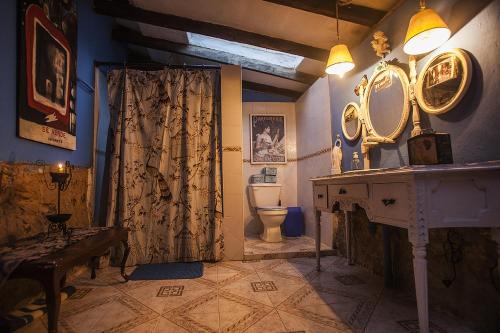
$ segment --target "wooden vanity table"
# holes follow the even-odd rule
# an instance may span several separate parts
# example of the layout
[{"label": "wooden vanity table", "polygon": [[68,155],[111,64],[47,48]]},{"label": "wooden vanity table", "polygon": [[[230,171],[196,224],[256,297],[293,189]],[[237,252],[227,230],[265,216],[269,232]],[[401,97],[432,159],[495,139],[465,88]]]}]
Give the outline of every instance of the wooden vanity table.
[{"label": "wooden vanity table", "polygon": [[[342,211],[345,215],[347,253],[349,265],[353,263],[351,248],[351,213],[360,207],[364,209],[370,221],[386,225],[408,229],[408,236],[413,248],[413,263],[420,332],[429,333],[426,246],[429,242],[428,233],[429,228],[480,227],[500,228],[500,161],[490,162],[460,165],[419,166],[385,169],[363,170],[336,175],[312,178],[316,224],[316,247],[317,269],[320,270],[320,245],[321,233],[320,222],[321,212],[333,212]],[[500,245],[500,232],[496,230],[493,234]]]}]

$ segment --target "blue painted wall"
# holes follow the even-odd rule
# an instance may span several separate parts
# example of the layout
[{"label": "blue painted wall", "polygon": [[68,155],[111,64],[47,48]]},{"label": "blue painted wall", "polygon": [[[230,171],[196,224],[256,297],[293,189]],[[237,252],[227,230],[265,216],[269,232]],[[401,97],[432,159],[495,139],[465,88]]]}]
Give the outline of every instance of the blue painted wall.
[{"label": "blue painted wall", "polygon": [[[424,129],[430,127],[437,131],[450,133],[454,159],[456,163],[496,160],[500,159],[500,135],[498,134],[500,126],[500,75],[499,71],[500,55],[498,30],[500,32],[500,0],[464,0],[430,1],[426,3],[438,12],[450,26],[453,35],[448,42],[439,49],[418,60],[418,72],[429,58],[446,48],[463,48],[473,57],[474,72],[469,92],[459,105],[448,113],[440,116],[428,115],[420,110]],[[342,79],[332,75],[329,76],[332,122],[332,137],[340,134],[343,141],[344,159],[343,164],[344,170],[350,170],[352,151],[360,151],[360,140],[352,143],[343,139],[341,128],[341,113],[347,103],[353,101],[359,104],[359,97],[354,94],[353,89],[360,81],[363,74],[371,75],[379,59],[372,49],[370,43],[372,36],[370,35],[356,48],[351,51],[357,67]],[[410,17],[417,11],[418,2],[410,0],[404,3],[375,29],[384,31],[389,38],[393,51],[387,56],[388,60],[397,59],[407,67],[409,57],[402,52],[402,44]],[[372,167],[396,167],[408,165],[408,158],[406,142],[410,135],[412,126],[411,114],[405,131],[396,144],[380,146],[371,150]]]},{"label": "blue painted wall", "polygon": [[[0,31],[2,31],[2,51],[0,55],[0,111],[2,116],[0,123],[0,161],[23,162],[31,162],[41,159],[48,163],[68,160],[75,165],[84,166],[90,166],[92,160],[93,96],[82,84],[78,83],[77,96],[77,151],[71,151],[19,138],[16,134],[16,116],[17,102],[16,98],[17,82],[17,7],[16,0],[1,0],[0,5]],[[112,18],[96,15],[91,9],[91,0],[77,0],[78,18],[78,55],[77,74],[78,78],[93,86],[94,71],[93,64],[94,60],[105,61],[122,61],[126,56],[126,48],[121,44],[111,41]]]}]

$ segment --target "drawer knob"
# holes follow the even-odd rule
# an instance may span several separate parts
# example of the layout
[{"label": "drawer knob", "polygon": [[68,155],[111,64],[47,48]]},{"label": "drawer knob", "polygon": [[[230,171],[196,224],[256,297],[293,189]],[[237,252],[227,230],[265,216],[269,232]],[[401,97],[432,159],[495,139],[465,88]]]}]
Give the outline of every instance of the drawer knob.
[{"label": "drawer knob", "polygon": [[340,188],[339,190],[339,194],[347,194],[347,190],[343,188]]},{"label": "drawer knob", "polygon": [[323,194],[318,194],[318,199],[322,199],[323,198]]},{"label": "drawer knob", "polygon": [[392,198],[390,199],[382,199],[383,204],[386,206],[392,205],[395,204],[396,200]]}]

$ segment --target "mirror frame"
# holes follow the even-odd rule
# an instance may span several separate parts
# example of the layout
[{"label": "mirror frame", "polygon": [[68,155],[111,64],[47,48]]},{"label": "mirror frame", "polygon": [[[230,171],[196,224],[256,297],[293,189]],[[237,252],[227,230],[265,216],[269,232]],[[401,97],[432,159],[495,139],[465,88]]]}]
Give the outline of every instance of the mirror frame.
[{"label": "mirror frame", "polygon": [[[357,103],[353,102],[349,102],[344,108],[342,114],[341,124],[342,128],[342,132],[345,138],[350,141],[354,141],[357,140],[361,133],[361,112],[360,108]],[[358,117],[358,121],[356,131],[354,135],[350,136],[347,131],[345,120],[345,116],[344,118],[346,112],[350,106],[354,107],[356,109]]]},{"label": "mirror frame", "polygon": [[[427,113],[437,115],[443,114],[450,111],[452,109],[462,100],[470,85],[472,74],[472,63],[469,55],[462,49],[453,49],[444,51],[437,54],[428,60],[419,74],[416,87],[416,98],[421,108]],[[436,59],[443,56],[450,54],[456,56],[462,65],[464,78],[462,79],[458,88],[458,91],[450,101],[441,107],[434,107],[426,103],[423,94],[423,88],[424,78],[429,68]]]},{"label": "mirror frame", "polygon": [[[399,137],[405,128],[409,117],[410,109],[409,86],[409,80],[407,75],[403,69],[394,65],[388,64],[384,62],[380,64],[374,72],[369,81],[366,88],[366,93],[364,97],[365,113],[365,120],[368,132],[368,136],[383,139],[379,141],[384,142],[384,139],[389,139],[389,142]],[[393,132],[386,136],[380,136],[375,129],[371,121],[369,107],[370,98],[374,83],[377,77],[382,73],[391,70],[395,72],[399,78],[402,85],[403,95],[404,100],[402,113],[397,127],[393,131]]]}]

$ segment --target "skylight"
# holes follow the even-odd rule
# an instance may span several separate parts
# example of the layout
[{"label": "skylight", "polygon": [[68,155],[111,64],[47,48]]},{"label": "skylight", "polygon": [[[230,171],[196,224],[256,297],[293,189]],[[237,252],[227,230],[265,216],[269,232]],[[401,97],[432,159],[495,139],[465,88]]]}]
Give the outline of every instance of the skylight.
[{"label": "skylight", "polygon": [[303,57],[286,53],[241,43],[229,41],[221,39],[198,34],[188,32],[187,35],[189,44],[197,46],[229,53],[247,58],[256,60],[289,69],[296,69],[300,64],[304,58]]}]

